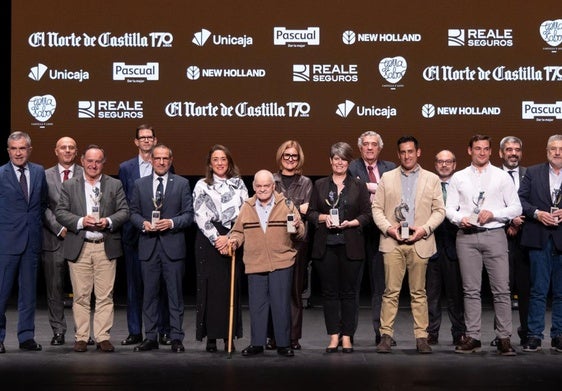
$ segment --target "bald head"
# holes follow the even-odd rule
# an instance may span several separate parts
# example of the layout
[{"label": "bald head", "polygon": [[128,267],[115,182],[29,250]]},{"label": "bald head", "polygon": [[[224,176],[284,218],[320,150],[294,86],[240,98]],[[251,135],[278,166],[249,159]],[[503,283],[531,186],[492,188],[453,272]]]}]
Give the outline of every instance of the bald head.
[{"label": "bald head", "polygon": [[266,170],[260,170],[254,175],[253,188],[259,201],[264,204],[270,201],[273,195],[274,185],[274,180],[273,175],[270,171]]},{"label": "bald head", "polygon": [[67,168],[73,165],[77,154],[77,146],[76,142],[73,138],[69,137],[62,137],[56,142],[55,153],[58,159],[58,163],[64,167]]}]

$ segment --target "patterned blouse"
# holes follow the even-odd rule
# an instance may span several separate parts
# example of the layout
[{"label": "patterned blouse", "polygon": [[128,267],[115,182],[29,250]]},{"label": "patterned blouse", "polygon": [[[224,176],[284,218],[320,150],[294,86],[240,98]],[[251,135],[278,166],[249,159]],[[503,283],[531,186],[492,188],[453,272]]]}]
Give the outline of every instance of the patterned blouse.
[{"label": "patterned blouse", "polygon": [[205,182],[203,177],[196,184],[193,192],[195,219],[198,227],[213,245],[219,234],[214,224],[219,223],[229,230],[238,216],[240,208],[248,197],[248,191],[246,185],[240,177],[236,177],[225,179],[213,176],[214,184],[210,185]]}]

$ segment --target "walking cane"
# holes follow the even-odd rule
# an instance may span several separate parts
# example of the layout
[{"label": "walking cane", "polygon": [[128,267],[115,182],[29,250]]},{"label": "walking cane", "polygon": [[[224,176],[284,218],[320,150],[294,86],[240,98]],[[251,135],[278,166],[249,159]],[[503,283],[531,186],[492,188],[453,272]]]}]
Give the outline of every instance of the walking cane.
[{"label": "walking cane", "polygon": [[231,357],[232,347],[233,331],[234,311],[234,300],[235,278],[235,260],[236,256],[235,252],[232,248],[232,246],[229,246],[229,253],[231,256],[231,273],[230,296],[230,304],[229,319],[228,342],[228,359],[232,358]]}]

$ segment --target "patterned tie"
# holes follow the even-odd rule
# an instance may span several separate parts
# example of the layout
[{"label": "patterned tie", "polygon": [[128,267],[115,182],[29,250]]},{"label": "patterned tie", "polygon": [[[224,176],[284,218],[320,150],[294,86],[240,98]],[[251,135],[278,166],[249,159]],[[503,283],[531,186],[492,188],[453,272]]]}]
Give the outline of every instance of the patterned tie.
[{"label": "patterned tie", "polygon": [[369,166],[371,165],[367,166],[368,171],[369,181],[373,183],[377,183],[377,180],[373,170],[374,170],[373,166]]},{"label": "patterned tie", "polygon": [[163,187],[163,179],[162,177],[158,177],[157,179],[159,182],[157,186],[156,191],[155,197],[157,202],[161,202],[163,195],[164,192]]},{"label": "patterned tie", "polygon": [[27,202],[29,202],[29,198],[27,180],[25,174],[25,168],[19,168],[18,170],[20,173],[20,180],[19,180],[22,191]]},{"label": "patterned tie", "polygon": [[70,170],[66,169],[67,170],[63,170],[63,182],[69,179],[69,176]]},{"label": "patterned tie", "polygon": [[447,182],[441,182],[442,191],[443,195],[444,202],[446,205],[447,193]]}]

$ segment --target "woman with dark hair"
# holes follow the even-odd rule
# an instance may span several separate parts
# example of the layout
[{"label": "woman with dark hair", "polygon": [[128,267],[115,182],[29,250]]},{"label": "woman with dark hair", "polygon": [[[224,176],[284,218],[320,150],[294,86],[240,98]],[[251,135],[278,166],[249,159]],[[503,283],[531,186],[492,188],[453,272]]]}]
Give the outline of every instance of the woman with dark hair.
[{"label": "woman with dark hair", "polygon": [[[201,341],[207,336],[206,351],[217,352],[217,339],[223,339],[227,351],[229,323],[231,267],[227,234],[238,215],[241,206],[248,197],[248,191],[227,147],[217,144],[210,149],[206,161],[206,175],[196,183],[193,193],[195,220],[198,227],[195,244],[197,287],[196,310],[196,340]],[[237,260],[235,280],[233,338],[242,338],[242,322],[239,297],[239,279],[241,263]]]},{"label": "woman with dark hair", "polygon": [[332,354],[338,351],[339,337],[341,335],[342,353],[353,353],[352,340],[357,325],[358,305],[357,295],[360,289],[363,264],[365,258],[364,233],[363,228],[372,222],[369,193],[364,183],[348,174],[349,163],[353,160],[352,147],[343,141],[331,145],[330,153],[331,175],[317,180],[314,185],[308,213],[308,223],[315,226],[312,254],[315,269],[319,272],[326,329],[331,341],[325,351]]}]

